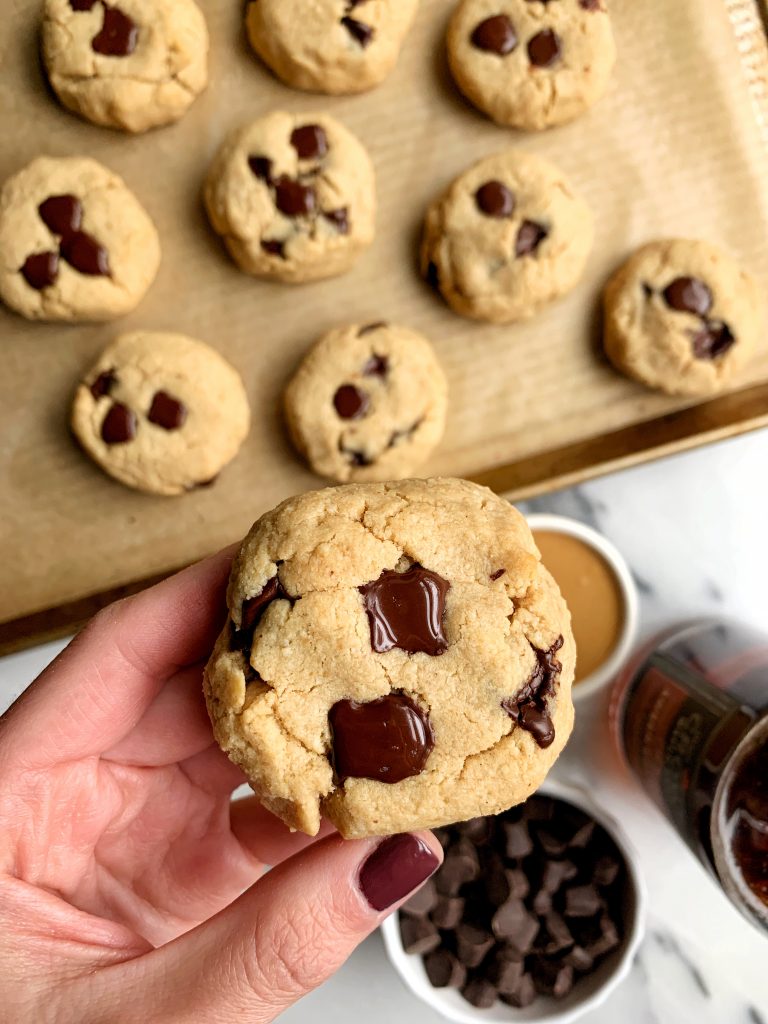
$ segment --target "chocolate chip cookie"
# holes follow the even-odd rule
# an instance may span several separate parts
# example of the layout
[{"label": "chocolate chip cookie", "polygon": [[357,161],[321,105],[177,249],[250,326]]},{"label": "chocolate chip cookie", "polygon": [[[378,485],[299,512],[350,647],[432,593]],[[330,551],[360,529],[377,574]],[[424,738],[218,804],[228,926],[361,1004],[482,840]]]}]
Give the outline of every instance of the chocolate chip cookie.
[{"label": "chocolate chip cookie", "polygon": [[526,130],[540,130],[570,121],[579,116],[606,92],[615,60],[615,43],[604,0],[461,0],[451,18],[448,34],[448,55],[451,71],[461,91],[481,110],[498,123]]},{"label": "chocolate chip cookie", "polygon": [[721,249],[702,241],[676,239],[653,242],[642,247],[611,277],[604,291],[604,347],[609,358],[619,370],[653,388],[677,395],[703,395],[723,389],[749,358],[764,333],[764,304],[756,282]]},{"label": "chocolate chip cookie", "polygon": [[581,276],[593,242],[593,215],[557,167],[540,157],[512,149],[483,159],[459,176],[427,212],[421,255],[422,271],[429,282],[437,288],[454,311],[468,317],[500,323],[526,319],[573,288]]},{"label": "chocolate chip cookie", "polygon": [[46,0],[42,33],[42,53],[50,84],[64,106],[96,124],[138,133],[179,120],[207,83],[208,33],[204,17],[193,0]]},{"label": "chocolate chip cookie", "polygon": [[84,449],[107,473],[130,487],[155,494],[176,495],[212,484],[224,466],[232,460],[249,431],[250,408],[240,376],[217,352],[202,342],[178,334],[143,331],[122,335],[106,348],[77,389],[72,410],[72,430]]},{"label": "chocolate chip cookie", "polygon": [[446,419],[447,383],[430,343],[421,335],[403,326],[381,322],[340,327],[325,334],[307,355],[285,391],[285,416],[295,445],[318,474],[338,481],[391,479],[408,475],[428,457],[442,436]]},{"label": "chocolate chip cookie", "polygon": [[211,167],[205,188],[205,202],[211,223],[242,270],[254,275],[294,283],[338,275],[348,270],[363,249],[373,242],[375,222],[375,180],[373,166],[365,149],[352,134],[330,115],[273,112],[235,133],[220,150]]},{"label": "chocolate chip cookie", "polygon": [[139,303],[156,275],[160,260],[159,238],[151,219],[120,177],[90,158],[66,158],[38,158],[5,182],[0,194],[0,296],[7,305],[29,319],[74,321],[83,320],[109,320],[128,313]]},{"label": "chocolate chip cookie", "polygon": [[248,36],[254,50],[276,75],[287,84],[300,89],[331,94],[344,94],[364,92],[379,84],[394,67],[404,38],[413,20],[419,0],[316,0],[308,5],[302,0],[250,0],[246,15]]},{"label": "chocolate chip cookie", "polygon": [[205,671],[205,694],[215,736],[230,758],[242,767],[263,804],[292,827],[316,835],[324,812],[346,837],[400,832],[497,812],[525,799],[540,784],[571,733],[575,649],[568,610],[552,577],[542,565],[526,520],[509,504],[485,488],[462,480],[435,479],[374,484],[353,484],[302,494],[283,503],[256,522],[234,560],[227,598],[229,618]]}]

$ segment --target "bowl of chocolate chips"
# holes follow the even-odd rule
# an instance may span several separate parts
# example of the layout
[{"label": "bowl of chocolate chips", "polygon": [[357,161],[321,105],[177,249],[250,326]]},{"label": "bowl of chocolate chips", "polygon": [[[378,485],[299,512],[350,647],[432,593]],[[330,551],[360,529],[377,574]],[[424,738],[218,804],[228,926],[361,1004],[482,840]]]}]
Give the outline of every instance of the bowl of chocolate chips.
[{"label": "bowl of chocolate chips", "polygon": [[448,1019],[463,1024],[480,1021],[561,1024],[573,1021],[603,1001],[629,970],[644,930],[645,897],[636,857],[620,827],[585,791],[550,780],[524,804],[497,816],[478,818],[434,831],[444,848],[445,861],[436,874],[399,912],[386,920],[382,928],[388,955],[409,989]]}]

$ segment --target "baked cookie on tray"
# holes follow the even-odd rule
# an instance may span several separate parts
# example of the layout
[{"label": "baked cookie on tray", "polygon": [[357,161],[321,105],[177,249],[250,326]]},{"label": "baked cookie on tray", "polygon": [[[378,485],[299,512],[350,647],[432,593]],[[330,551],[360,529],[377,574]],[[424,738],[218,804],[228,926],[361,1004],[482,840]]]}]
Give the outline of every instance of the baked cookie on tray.
[{"label": "baked cookie on tray", "polygon": [[64,106],[95,124],[138,133],[179,120],[207,83],[208,34],[204,16],[193,0],[45,0],[42,34],[42,53],[50,84]]},{"label": "baked cookie on tray", "polygon": [[343,326],[329,331],[309,351],[286,389],[284,405],[287,423],[296,446],[317,473],[340,482],[391,479],[408,475],[425,460],[443,435],[446,417],[447,381],[428,340],[418,333],[400,325],[376,322]]},{"label": "baked cookie on tray", "polygon": [[274,112],[235,132],[221,148],[210,169],[203,196],[211,223],[242,270],[253,275],[295,283],[334,276],[345,272],[373,241],[375,226],[375,174],[365,147],[343,126],[328,114],[297,114]]},{"label": "baked cookie on tray", "polygon": [[458,177],[427,212],[420,260],[424,275],[456,312],[475,319],[504,323],[530,318],[541,308],[571,290],[580,279],[593,242],[593,222],[592,213],[557,167],[541,157],[512,149],[481,160]]},{"label": "baked cookie on tray", "polygon": [[88,157],[49,158],[41,156],[5,182],[0,193],[0,296],[7,305],[29,319],[73,321],[110,320],[129,312],[137,306],[155,277],[160,261],[160,244],[155,226],[142,206],[118,175]]},{"label": "baked cookie on tray", "polygon": [[350,484],[293,497],[262,517],[251,530],[234,561],[228,591],[229,618],[205,670],[205,695],[217,742],[244,771],[263,804],[292,827],[316,835],[324,813],[346,837],[403,832],[497,812],[526,799],[541,783],[569,736],[574,716],[570,697],[576,655],[569,612],[552,577],[542,565],[526,520],[508,503],[485,488],[461,480],[437,479],[373,484]]},{"label": "baked cookie on tray", "polygon": [[704,241],[677,239],[652,242],[637,250],[613,276],[604,289],[604,348],[615,368],[651,387],[676,395],[706,395],[726,388],[734,374],[746,363],[763,336],[765,324],[764,303],[757,282],[724,251]]},{"label": "baked cookie on tray", "polygon": [[575,119],[596,102],[607,90],[616,55],[613,33],[604,0],[460,0],[450,21],[447,41],[449,65],[455,81],[467,98],[497,123],[529,131],[546,129]]},{"label": "baked cookie on tray", "polygon": [[124,334],[106,348],[77,389],[72,410],[72,430],[84,449],[109,475],[131,487],[155,494],[178,495],[212,483],[225,465],[235,456],[249,430],[250,410],[240,375],[221,355],[202,342],[179,334],[145,331]]},{"label": "baked cookie on tray", "polygon": [[367,91],[382,82],[395,66],[404,37],[410,28],[419,0],[315,0],[310,5],[301,0],[251,0],[247,8],[246,21],[248,36],[253,49],[276,75],[289,86],[310,91],[332,94],[349,94]]}]

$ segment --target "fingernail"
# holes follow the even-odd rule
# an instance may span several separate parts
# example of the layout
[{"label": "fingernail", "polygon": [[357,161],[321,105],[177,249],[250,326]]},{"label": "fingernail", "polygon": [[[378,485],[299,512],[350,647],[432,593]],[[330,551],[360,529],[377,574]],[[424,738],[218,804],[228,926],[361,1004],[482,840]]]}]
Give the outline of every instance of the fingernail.
[{"label": "fingernail", "polygon": [[385,910],[403,898],[434,873],[439,864],[439,858],[422,838],[408,833],[388,837],[379,844],[363,863],[360,871],[359,882],[363,895],[372,908],[378,911]]}]

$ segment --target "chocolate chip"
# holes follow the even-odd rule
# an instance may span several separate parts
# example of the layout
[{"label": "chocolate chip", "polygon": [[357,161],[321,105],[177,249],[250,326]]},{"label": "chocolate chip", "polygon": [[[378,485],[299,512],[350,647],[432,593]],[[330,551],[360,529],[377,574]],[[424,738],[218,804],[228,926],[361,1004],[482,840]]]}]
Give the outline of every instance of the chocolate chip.
[{"label": "chocolate chip", "polygon": [[707,321],[701,330],[694,333],[692,339],[693,352],[696,358],[713,360],[719,358],[729,350],[736,340],[727,324],[720,321]]},{"label": "chocolate chip", "polygon": [[520,860],[533,852],[534,847],[526,821],[518,822],[505,822],[503,826],[505,837],[505,849],[507,857],[513,860]]},{"label": "chocolate chip", "polygon": [[187,408],[183,403],[164,391],[160,390],[153,397],[150,409],[148,413],[148,420],[154,424],[168,431],[180,429],[187,417]]},{"label": "chocolate chip", "polygon": [[501,858],[493,853],[485,858],[483,870],[483,884],[486,896],[490,903],[497,906],[505,902],[510,896],[510,887],[506,874],[507,870]]},{"label": "chocolate chip", "polygon": [[371,42],[374,36],[374,28],[348,16],[343,16],[340,23],[345,27],[352,37],[359,43],[361,47],[366,48]]},{"label": "chocolate chip", "polygon": [[516,991],[525,970],[524,960],[511,957],[506,947],[501,947],[496,953],[491,961],[488,971],[489,980],[496,986],[500,993],[508,993]]},{"label": "chocolate chip", "polygon": [[440,945],[440,937],[436,927],[425,917],[406,916],[400,918],[400,925],[401,937],[405,952],[411,954],[423,954],[435,949]]},{"label": "chocolate chip", "polygon": [[515,245],[515,256],[521,257],[535,252],[543,240],[547,238],[549,230],[542,225],[526,219],[521,225],[518,232]]},{"label": "chocolate chip", "polygon": [[536,994],[533,980],[530,974],[527,973],[522,975],[519,982],[513,991],[503,993],[499,996],[504,1003],[517,1008],[524,1008],[531,1005],[535,999]]},{"label": "chocolate chip", "polygon": [[90,386],[90,393],[96,401],[101,397],[109,395],[113,387],[117,383],[117,378],[114,369],[109,369],[99,374]]},{"label": "chocolate chip", "polygon": [[480,865],[476,850],[470,842],[465,840],[460,841],[451,847],[446,854],[444,861],[436,876],[436,885],[439,892],[444,895],[454,896],[458,893],[462,886],[477,879],[480,874]]},{"label": "chocolate chip", "polygon": [[553,911],[550,911],[544,915],[540,938],[537,936],[537,947],[543,952],[549,955],[560,953],[574,945],[574,939],[565,921],[561,915]]},{"label": "chocolate chip", "polygon": [[38,206],[38,214],[46,225],[54,234],[65,237],[79,230],[81,225],[83,212],[80,200],[72,195],[67,194],[50,197]]},{"label": "chocolate chip", "polygon": [[285,245],[283,241],[274,239],[261,240],[261,249],[266,253],[282,259],[286,259],[284,249]]},{"label": "chocolate chip", "polygon": [[518,39],[515,29],[509,17],[503,14],[499,14],[488,18],[479,23],[472,32],[471,42],[477,49],[503,56],[513,51],[517,45]]},{"label": "chocolate chip", "polygon": [[501,568],[490,574],[491,581],[495,581],[505,574],[506,570],[505,568]]},{"label": "chocolate chip", "polygon": [[402,912],[416,916],[425,916],[433,911],[438,904],[438,895],[435,885],[434,878],[430,878],[408,901],[402,908]]},{"label": "chocolate chip", "polygon": [[271,185],[272,177],[272,161],[268,158],[264,156],[249,156],[248,161],[249,167],[254,175],[259,179]]},{"label": "chocolate chip", "polygon": [[459,959],[466,967],[471,968],[477,967],[494,944],[493,936],[482,929],[470,923],[464,922],[456,929],[455,934],[456,953]]},{"label": "chocolate chip", "polygon": [[289,217],[305,216],[315,211],[316,205],[316,195],[313,187],[305,185],[287,176],[282,176],[274,183],[275,191],[275,201],[278,210]]},{"label": "chocolate chip", "polygon": [[81,274],[92,276],[110,276],[109,260],[107,250],[90,235],[83,231],[76,231],[63,238],[60,247],[60,254],[65,261]]},{"label": "chocolate chip", "polygon": [[450,828],[442,828],[440,827],[432,829],[433,834],[444,849],[453,841]]},{"label": "chocolate chip", "polygon": [[533,959],[532,970],[533,979],[536,990],[542,994],[558,999],[564,998],[573,989],[573,968],[567,965],[559,964],[545,957],[537,957]]},{"label": "chocolate chip", "polygon": [[344,384],[338,388],[334,395],[333,402],[337,414],[343,419],[358,419],[365,415],[369,406],[369,398],[367,394],[352,384]]},{"label": "chocolate chip", "polygon": [[372,649],[379,654],[397,648],[412,653],[423,653],[433,656],[443,655],[448,646],[443,630],[446,596],[451,584],[437,574],[418,565],[414,565],[403,574],[392,570],[384,570],[379,578],[359,588],[369,621]]},{"label": "chocolate chip", "polygon": [[389,325],[384,321],[375,321],[360,327],[357,333],[358,337],[361,337],[367,334],[387,327]]},{"label": "chocolate chip", "polygon": [[543,828],[536,829],[536,835],[538,842],[542,849],[548,856],[555,857],[559,857],[564,854],[568,846],[567,842],[562,838]]},{"label": "chocolate chip", "polygon": [[234,629],[231,643],[232,649],[243,650],[250,650],[253,634],[269,604],[275,600],[284,599],[292,602],[296,600],[285,591],[277,575],[275,575],[267,582],[259,593],[250,598],[243,601],[241,608],[241,620],[239,628]]},{"label": "chocolate chip", "polygon": [[710,311],[713,301],[712,292],[703,280],[692,277],[680,277],[673,280],[664,290],[662,294],[668,306],[673,310],[688,312],[703,317]]},{"label": "chocolate chip", "polygon": [[533,66],[543,68],[552,66],[561,57],[561,46],[559,37],[554,30],[544,29],[536,34],[529,40],[527,48],[530,61]]},{"label": "chocolate chip", "polygon": [[59,260],[59,254],[55,252],[43,252],[28,256],[20,271],[28,285],[37,290],[41,291],[53,284],[58,276]]},{"label": "chocolate chip", "polygon": [[104,442],[109,445],[124,443],[130,441],[135,437],[137,429],[137,421],[135,413],[124,404],[115,402],[111,407],[102,422],[101,431],[101,436]]},{"label": "chocolate chip", "polygon": [[486,1009],[491,1007],[496,1002],[497,996],[497,991],[494,985],[481,976],[476,976],[467,982],[462,990],[462,994],[467,1002],[479,1009]]},{"label": "chocolate chip", "polygon": [[531,907],[534,912],[541,917],[547,914],[552,908],[553,899],[551,893],[543,888],[536,892],[531,903]]},{"label": "chocolate chip", "polygon": [[[387,375],[389,367],[389,359],[385,356],[381,356],[374,354],[364,365],[362,370],[363,376],[373,376],[384,377]],[[358,332],[358,335],[363,332]]]},{"label": "chocolate chip", "polygon": [[570,838],[568,843],[569,847],[579,849],[584,849],[590,842],[595,832],[596,824],[593,820],[588,819],[581,825],[580,825]]},{"label": "chocolate chip", "polygon": [[460,923],[464,915],[465,901],[462,897],[442,895],[438,899],[437,904],[431,913],[431,920],[436,927],[442,929],[455,929]]},{"label": "chocolate chip", "polygon": [[328,151],[328,144],[326,132],[320,125],[310,124],[295,128],[290,137],[290,141],[300,160],[316,159],[325,156]]},{"label": "chocolate chip", "polygon": [[564,907],[563,912],[566,917],[591,917],[598,913],[603,906],[603,902],[594,885],[586,884],[578,886],[569,887],[565,891]]},{"label": "chocolate chip", "polygon": [[367,778],[376,781],[391,784],[419,774],[423,771],[434,745],[434,735],[428,713],[406,695],[394,693],[365,703],[350,700],[342,700],[335,703],[328,714],[332,740],[332,758],[336,777],[341,783],[348,778]]},{"label": "chocolate chip", "polygon": [[349,233],[349,217],[347,208],[342,208],[331,211],[323,211],[323,217],[331,223],[335,227],[339,234],[345,235]]},{"label": "chocolate chip", "polygon": [[611,951],[619,945],[620,939],[616,925],[608,916],[604,915],[599,919],[599,936],[590,941],[586,947],[589,954],[596,958],[600,957]]},{"label": "chocolate chip", "polygon": [[446,950],[440,949],[429,954],[424,961],[425,970],[431,984],[436,988],[453,987],[463,987],[466,977],[466,969],[456,957]]},{"label": "chocolate chip", "polygon": [[564,643],[561,635],[548,651],[543,651],[533,648],[537,661],[537,665],[531,677],[514,698],[503,701],[501,706],[520,727],[531,733],[539,747],[544,748],[550,746],[554,739],[554,728],[548,708],[547,702],[563,667],[554,656]]},{"label": "chocolate chip", "polygon": [[111,57],[127,57],[135,51],[138,40],[139,29],[137,25],[131,18],[118,8],[108,6],[105,2],[102,28],[92,40],[91,45],[94,52]]},{"label": "chocolate chip", "polygon": [[512,217],[515,207],[515,199],[513,194],[507,186],[497,180],[492,180],[485,183],[476,191],[475,196],[476,205],[483,214],[490,217],[500,219]]},{"label": "chocolate chip", "polygon": [[455,827],[458,834],[470,840],[475,847],[481,846],[488,842],[492,836],[493,830],[491,819],[487,817],[481,816],[458,823]]},{"label": "chocolate chip", "polygon": [[573,968],[576,971],[583,973],[591,970],[594,962],[594,957],[579,945],[575,945],[562,956],[562,963]]},{"label": "chocolate chip", "polygon": [[596,884],[603,887],[607,887],[613,884],[616,880],[620,871],[620,862],[615,858],[608,855],[599,858],[595,865],[593,873],[593,878]]},{"label": "chocolate chip", "polygon": [[530,952],[539,929],[538,919],[529,913],[521,899],[510,898],[502,906],[497,909],[492,918],[491,925],[494,935],[501,940],[521,958],[525,956]]},{"label": "chocolate chip", "polygon": [[566,860],[547,860],[542,870],[541,877],[541,883],[542,889],[548,893],[556,893],[564,883],[573,879],[577,873],[577,867],[572,861]]}]

